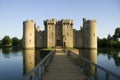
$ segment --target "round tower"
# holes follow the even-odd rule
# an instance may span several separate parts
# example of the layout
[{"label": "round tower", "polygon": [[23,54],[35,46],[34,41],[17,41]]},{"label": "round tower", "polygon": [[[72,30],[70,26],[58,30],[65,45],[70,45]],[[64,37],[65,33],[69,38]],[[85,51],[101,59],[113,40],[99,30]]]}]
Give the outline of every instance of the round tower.
[{"label": "round tower", "polygon": [[26,20],[28,21],[24,21],[23,24],[23,48],[30,49],[28,48],[32,49],[35,48],[35,22],[32,20]]},{"label": "round tower", "polygon": [[84,48],[88,48],[95,49],[97,48],[97,35],[96,22],[95,20],[84,20],[83,24],[84,30]]},{"label": "round tower", "polygon": [[91,20],[89,26],[89,33],[90,31],[89,36],[89,47],[92,48],[96,49],[97,47],[97,35],[96,22],[95,20]]}]

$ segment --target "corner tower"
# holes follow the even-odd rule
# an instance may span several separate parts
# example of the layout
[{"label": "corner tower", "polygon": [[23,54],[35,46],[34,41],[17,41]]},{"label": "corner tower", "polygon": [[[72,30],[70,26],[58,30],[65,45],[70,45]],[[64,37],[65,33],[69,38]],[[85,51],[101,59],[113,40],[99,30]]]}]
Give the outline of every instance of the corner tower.
[{"label": "corner tower", "polygon": [[32,20],[26,20],[28,21],[24,21],[23,24],[23,48],[30,49],[28,48],[33,49],[35,48],[35,29],[36,23]]},{"label": "corner tower", "polygon": [[84,34],[84,38],[83,36],[84,40],[83,38],[84,48],[98,49],[97,48],[97,31],[96,24],[96,20],[86,20],[84,17],[83,20],[83,28],[84,32],[83,30]]}]

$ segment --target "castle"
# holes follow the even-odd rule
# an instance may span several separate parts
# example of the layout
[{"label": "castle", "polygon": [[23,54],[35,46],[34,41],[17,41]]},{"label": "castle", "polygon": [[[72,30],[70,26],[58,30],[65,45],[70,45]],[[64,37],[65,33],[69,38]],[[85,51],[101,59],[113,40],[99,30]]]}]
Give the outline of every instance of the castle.
[{"label": "castle", "polygon": [[73,29],[73,20],[67,19],[63,19],[59,21],[60,20],[52,19],[48,19],[44,21],[44,29],[46,30],[42,31],[41,31],[39,26],[36,27],[36,23],[32,20],[28,20],[23,22],[23,48],[27,49],[40,48],[53,48],[58,46],[62,47],[73,48],[84,48],[97,49],[97,33],[96,24],[96,20],[88,20],[85,18],[83,18],[83,26],[81,26],[80,30],[77,30]]}]

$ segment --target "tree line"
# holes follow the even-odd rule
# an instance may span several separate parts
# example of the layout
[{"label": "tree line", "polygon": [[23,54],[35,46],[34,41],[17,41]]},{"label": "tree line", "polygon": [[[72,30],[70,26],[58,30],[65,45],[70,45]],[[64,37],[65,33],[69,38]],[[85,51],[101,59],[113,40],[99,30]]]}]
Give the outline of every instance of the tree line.
[{"label": "tree line", "polygon": [[98,43],[98,47],[101,48],[120,48],[120,28],[116,28],[114,34],[111,36],[112,35],[108,34],[107,38],[100,39],[99,36],[97,39]]},{"label": "tree line", "polygon": [[13,46],[18,47],[22,47],[22,39],[18,39],[17,37],[10,38],[9,36],[5,36],[1,41],[0,39],[0,47],[12,47]]}]

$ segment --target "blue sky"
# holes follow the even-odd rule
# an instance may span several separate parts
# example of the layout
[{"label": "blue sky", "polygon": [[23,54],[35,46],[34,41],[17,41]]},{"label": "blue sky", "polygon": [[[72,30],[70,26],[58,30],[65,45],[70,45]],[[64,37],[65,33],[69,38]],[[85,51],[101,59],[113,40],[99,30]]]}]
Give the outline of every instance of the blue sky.
[{"label": "blue sky", "polygon": [[95,19],[97,22],[97,27],[98,35],[100,38],[107,37],[108,33],[109,34],[113,35],[115,28],[120,27],[120,0],[0,0],[0,40],[6,35],[10,35],[8,36],[13,37],[15,36],[19,38],[22,38],[23,29],[23,25],[22,23],[24,20],[31,19],[35,21],[37,25],[41,26],[42,31],[44,29],[43,20],[49,19],[51,18],[55,18],[59,20],[64,19],[73,19],[74,21],[74,28],[79,29],[80,26],[82,26],[82,18],[93,19]]}]

